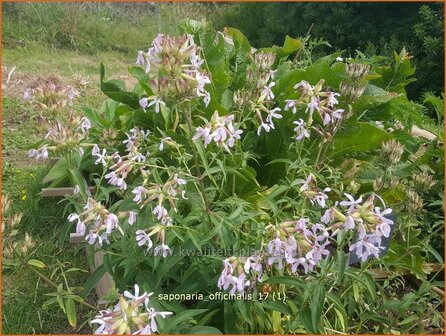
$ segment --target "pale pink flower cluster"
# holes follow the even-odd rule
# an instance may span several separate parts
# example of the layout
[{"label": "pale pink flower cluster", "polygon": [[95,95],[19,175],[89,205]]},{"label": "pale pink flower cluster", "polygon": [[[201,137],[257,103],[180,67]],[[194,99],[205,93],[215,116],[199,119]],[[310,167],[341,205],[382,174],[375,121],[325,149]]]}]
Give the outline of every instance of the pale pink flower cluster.
[{"label": "pale pink flower cluster", "polygon": [[140,294],[139,286],[134,284],[135,294],[125,291],[123,295],[120,294],[118,303],[111,309],[101,310],[90,323],[98,325],[94,333],[97,334],[125,334],[146,335],[155,334],[158,330],[158,325],[156,320],[158,317],[165,318],[174,313],[168,312],[157,311],[149,306],[149,298],[154,294],[145,292]]},{"label": "pale pink flower cluster", "polygon": [[299,141],[306,137],[310,136],[306,126],[311,126],[313,119],[313,115],[315,111],[319,114],[322,120],[323,126],[335,124],[343,118],[344,110],[335,107],[338,103],[339,94],[331,91],[322,91],[324,80],[320,80],[315,86],[310,85],[310,83],[304,80],[303,80],[294,86],[297,94],[300,94],[300,97],[296,99],[287,99],[284,109],[286,111],[291,110],[293,114],[297,113],[298,108],[304,108],[305,113],[309,115],[306,122],[300,119],[295,130],[297,133],[296,139]]},{"label": "pale pink flower cluster", "polygon": [[112,164],[109,171],[105,176],[109,184],[117,186],[122,190],[127,190],[127,184],[125,180],[129,173],[138,167],[142,167],[146,159],[147,154],[145,155],[140,152],[139,146],[144,145],[151,131],[144,131],[137,128],[130,129],[130,134],[126,133],[127,139],[122,142],[126,145],[127,154],[123,156],[116,152],[110,156],[107,156],[106,148],[101,151],[97,144],[93,145],[92,156],[96,158],[95,165],[100,163],[105,167],[107,167],[109,163]]},{"label": "pale pink flower cluster", "polygon": [[193,138],[194,141],[203,137],[204,141],[204,146],[206,147],[213,141],[219,146],[228,152],[230,152],[230,148],[234,146],[236,140],[240,139],[243,131],[235,128],[233,124],[234,115],[229,115],[220,117],[217,110],[215,111],[212,117],[210,122],[204,127],[200,127],[196,128],[196,133]]},{"label": "pale pink flower cluster", "polygon": [[133,201],[139,204],[142,209],[150,202],[156,200],[157,204],[153,210],[153,214],[160,223],[160,225],[143,230],[136,230],[136,238],[138,246],[147,246],[147,250],[150,250],[153,246],[152,236],[156,234],[157,239],[160,243],[160,245],[154,248],[154,255],[161,255],[165,257],[172,253],[168,245],[165,244],[165,232],[168,226],[172,226],[172,219],[169,214],[169,211],[163,205],[166,200],[174,211],[177,212],[177,196],[181,193],[182,198],[186,199],[184,187],[187,183],[185,179],[179,177],[178,174],[174,174],[169,180],[162,185],[156,184],[152,184],[148,186],[143,185],[135,187],[132,191],[134,195]]},{"label": "pale pink flower cluster", "polygon": [[160,112],[162,106],[166,106],[165,100],[171,98],[172,95],[187,95],[202,98],[206,107],[209,105],[211,97],[205,86],[211,83],[210,78],[201,70],[204,61],[200,56],[200,49],[195,43],[192,35],[185,35],[177,37],[172,37],[168,35],[159,34],[153,41],[151,46],[146,53],[139,50],[136,64],[140,66],[146,66],[146,71],[149,75],[149,84],[154,94],[153,96],[142,98],[139,103],[145,112],[147,108],[153,107],[156,113]]},{"label": "pale pink flower cluster", "polygon": [[58,121],[51,125],[47,118],[43,117],[37,118],[39,126],[46,129],[47,126],[48,130],[45,136],[45,141],[40,148],[29,150],[28,155],[31,158],[35,158],[37,161],[41,159],[48,159],[48,150],[61,152],[74,150],[78,150],[82,157],[84,151],[83,147],[86,146],[83,141],[88,135],[88,131],[91,127],[91,121],[87,118],[78,116],[73,113],[70,113],[66,125],[63,125]]},{"label": "pale pink flower cluster", "polygon": [[320,220],[326,224],[331,224],[334,230],[332,235],[336,235],[341,230],[349,231],[350,230],[356,230],[358,233],[358,238],[356,242],[350,246],[350,251],[353,251],[363,262],[372,256],[379,259],[379,253],[383,248],[381,245],[383,237],[390,238],[391,227],[395,223],[386,216],[392,213],[392,209],[388,208],[382,211],[380,207],[373,206],[374,200],[374,196],[370,196],[364,203],[362,197],[355,199],[352,195],[345,193],[347,200],[341,201],[338,206],[333,207],[327,210]]},{"label": "pale pink flower cluster", "polygon": [[99,243],[101,245],[105,242],[109,243],[108,237],[113,231],[118,230],[123,234],[122,228],[120,226],[118,216],[108,211],[101,203],[97,202],[92,198],[88,198],[87,202],[82,213],[79,214],[75,213],[71,213],[68,217],[68,222],[76,222],[76,233],[83,235],[88,231],[88,233],[85,237],[89,244]]},{"label": "pale pink flower cluster", "polygon": [[299,181],[301,185],[300,190],[310,201],[312,205],[318,204],[321,208],[325,208],[327,205],[327,201],[329,198],[328,194],[331,190],[331,188],[327,187],[322,190],[317,187],[316,182],[313,175],[309,174],[306,180]]},{"label": "pale pink flower cluster", "polygon": [[280,273],[285,270],[292,274],[294,274],[300,271],[306,274],[314,269],[329,253],[327,246],[329,243],[329,234],[325,226],[321,224],[316,224],[310,225],[308,218],[303,218],[297,221],[287,221],[280,224],[280,228],[275,234],[273,239],[269,241],[266,250],[259,254],[248,257],[231,257],[224,260],[224,268],[218,280],[217,286],[224,291],[229,289],[231,294],[240,293],[244,293],[248,287],[257,281],[261,282],[264,267],[273,268],[275,264]]},{"label": "pale pink flower cluster", "polygon": [[294,273],[301,269],[305,274],[314,270],[314,267],[326,256],[330,254],[326,247],[329,243],[328,239],[329,235],[327,230],[323,224],[316,224],[310,225],[308,218],[303,218],[297,221],[288,221],[281,224],[281,230],[276,233],[276,237],[268,243],[268,265],[273,265],[277,263],[277,269],[282,270],[285,264],[287,269]]},{"label": "pale pink flower cluster", "polygon": [[261,257],[257,255],[252,255],[254,256],[237,258],[235,257],[231,257],[224,260],[224,268],[218,280],[217,286],[224,291],[230,288],[230,294],[240,293],[241,295],[252,282],[261,281],[263,269]]}]

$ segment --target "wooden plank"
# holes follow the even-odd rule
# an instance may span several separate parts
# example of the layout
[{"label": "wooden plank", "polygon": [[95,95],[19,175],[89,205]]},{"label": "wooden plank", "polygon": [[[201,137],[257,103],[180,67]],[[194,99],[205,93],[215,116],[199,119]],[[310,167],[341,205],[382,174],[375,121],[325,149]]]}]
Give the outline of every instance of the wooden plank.
[{"label": "wooden plank", "polygon": [[[74,193],[74,188],[72,187],[64,187],[60,188],[43,188],[42,191],[42,197],[59,197],[67,195],[73,195]],[[95,190],[95,186],[89,186],[88,189],[92,194]]]},{"label": "wooden plank", "polygon": [[75,244],[83,242],[85,240],[85,236],[82,234],[74,233],[70,233],[70,243]]},{"label": "wooden plank", "polygon": [[[114,280],[108,272],[106,272],[102,278],[99,281],[95,288],[97,294],[99,299],[100,299],[107,295],[110,289],[115,286]],[[100,251],[96,251],[94,255],[94,265],[91,266],[91,272],[94,272],[97,268],[103,264],[104,252]]]}]

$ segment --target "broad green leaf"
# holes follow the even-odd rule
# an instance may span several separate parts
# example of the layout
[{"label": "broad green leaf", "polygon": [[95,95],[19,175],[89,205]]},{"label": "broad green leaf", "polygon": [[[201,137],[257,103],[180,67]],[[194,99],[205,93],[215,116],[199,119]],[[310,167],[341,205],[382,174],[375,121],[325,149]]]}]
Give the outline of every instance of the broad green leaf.
[{"label": "broad green leaf", "polygon": [[106,82],[104,81],[105,73],[105,69],[103,64],[101,62],[100,69],[100,75],[101,89],[104,94],[115,101],[123,103],[135,109],[140,108],[139,101],[139,95],[134,92],[125,91],[125,86],[122,81],[112,80]]},{"label": "broad green leaf", "polygon": [[352,153],[362,153],[368,150],[381,148],[383,142],[391,139],[391,135],[375,126],[365,122],[349,122],[335,135],[332,150],[328,155],[331,157],[337,157]]}]

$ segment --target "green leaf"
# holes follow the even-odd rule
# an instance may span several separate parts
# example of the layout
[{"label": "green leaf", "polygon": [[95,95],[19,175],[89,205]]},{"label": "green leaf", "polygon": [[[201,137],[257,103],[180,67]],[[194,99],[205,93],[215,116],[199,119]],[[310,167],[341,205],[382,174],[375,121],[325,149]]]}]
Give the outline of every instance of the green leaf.
[{"label": "green leaf", "polygon": [[44,268],[47,266],[42,262],[41,261],[34,259],[30,259],[27,264],[33,266],[40,268]]},{"label": "green leaf", "polygon": [[338,250],[337,253],[337,264],[338,274],[337,283],[340,284],[342,283],[344,277],[344,273],[346,268],[346,265],[347,257],[344,251],[340,250]]},{"label": "green leaf", "polygon": [[139,97],[138,93],[125,91],[125,86],[122,81],[112,80],[106,82],[104,81],[105,73],[105,69],[103,64],[101,62],[100,69],[100,77],[101,89],[104,94],[115,101],[123,103],[137,110],[140,107],[139,102]]},{"label": "green leaf", "polygon": [[145,71],[145,70],[140,67],[136,66],[131,66],[133,67],[129,67],[128,71],[136,78],[141,86],[147,94],[148,96],[153,95],[153,92],[148,84],[149,82],[149,76]]},{"label": "green leaf", "polygon": [[348,316],[344,306],[336,295],[330,293],[326,293],[326,297],[327,301],[331,302],[334,304],[335,308],[334,308],[338,317],[342,327],[342,331],[346,331],[347,330],[348,322]]},{"label": "green leaf", "polygon": [[314,332],[319,330],[320,320],[321,318],[325,300],[325,287],[321,284],[316,284],[313,289],[310,308],[311,312],[311,319]]},{"label": "green leaf", "polygon": [[70,168],[68,169],[69,175],[69,177],[73,186],[79,186],[80,192],[82,196],[86,198],[87,196],[87,184],[79,169],[77,168]]},{"label": "green leaf", "polygon": [[383,142],[391,139],[391,135],[369,123],[363,122],[350,122],[343,127],[335,136],[333,144],[333,149],[329,155],[329,156],[334,157],[344,156],[346,154],[358,152],[360,153],[368,150],[380,148]]},{"label": "green leaf", "polygon": [[375,108],[392,100],[398,97],[399,94],[392,92],[388,92],[374,85],[369,84],[366,88],[363,95],[355,102],[352,105],[354,111],[359,114],[364,111],[370,109]]},{"label": "green leaf", "polygon": [[179,326],[180,324],[184,322],[192,319],[192,317],[203,313],[209,310],[207,309],[189,309],[184,311],[183,311],[176,315],[168,319],[168,321],[163,331],[163,333],[168,334],[168,333],[172,333],[176,330],[174,328]]},{"label": "green leaf", "polygon": [[312,320],[311,315],[311,310],[307,307],[300,309],[299,313],[301,320],[305,328],[308,332],[309,333],[314,333],[316,332],[313,328]]},{"label": "green leaf", "polygon": [[305,285],[304,280],[289,276],[277,276],[275,277],[269,278],[264,281],[266,283],[277,284],[286,284],[302,288],[306,286]]},{"label": "green leaf", "polygon": [[222,332],[218,329],[214,327],[208,326],[197,326],[190,328],[188,334],[222,334]]},{"label": "green leaf", "polygon": [[269,309],[276,311],[278,311],[286,315],[290,316],[293,314],[292,313],[289,307],[284,303],[279,301],[267,300],[262,302],[264,307],[264,308]]},{"label": "green leaf", "polygon": [[73,328],[76,327],[77,323],[77,320],[75,308],[75,304],[73,300],[74,299],[67,299],[65,302],[66,313],[69,323]]},{"label": "green leaf", "polygon": [[302,49],[304,45],[302,41],[298,39],[292,38],[291,37],[287,35],[284,42],[283,47],[274,46],[269,48],[263,48],[258,51],[268,52],[272,52],[275,53],[278,59],[285,57],[286,57],[300,49]]},{"label": "green leaf", "polygon": [[98,283],[99,281],[106,272],[104,265],[103,264],[96,268],[96,269],[87,280],[84,285],[84,289],[82,295],[84,297],[88,296],[89,294],[94,288]]},{"label": "green leaf", "polygon": [[54,165],[44,178],[43,177],[42,183],[45,184],[49,183],[55,180],[61,179],[66,177],[68,173],[68,168],[67,161],[65,157],[63,157],[54,164]]}]

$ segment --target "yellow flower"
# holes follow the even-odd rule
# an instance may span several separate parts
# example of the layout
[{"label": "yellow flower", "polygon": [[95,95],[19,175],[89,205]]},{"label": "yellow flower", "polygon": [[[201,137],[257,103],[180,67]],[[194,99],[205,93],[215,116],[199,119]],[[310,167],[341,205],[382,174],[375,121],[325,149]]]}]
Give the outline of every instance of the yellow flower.
[{"label": "yellow flower", "polygon": [[26,194],[22,196],[21,198],[24,202],[27,198],[27,195]]}]

